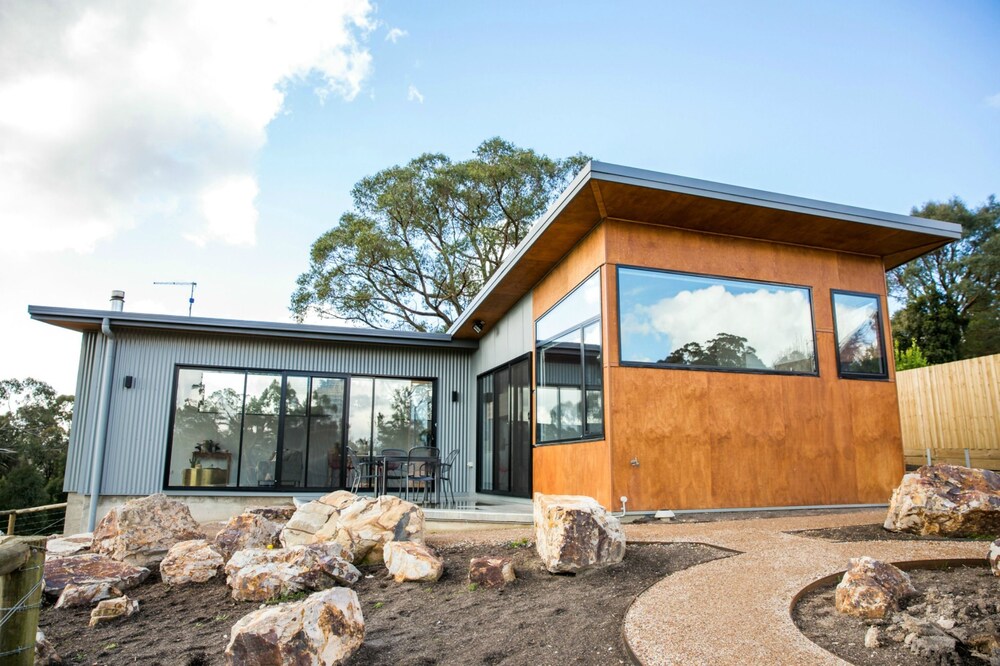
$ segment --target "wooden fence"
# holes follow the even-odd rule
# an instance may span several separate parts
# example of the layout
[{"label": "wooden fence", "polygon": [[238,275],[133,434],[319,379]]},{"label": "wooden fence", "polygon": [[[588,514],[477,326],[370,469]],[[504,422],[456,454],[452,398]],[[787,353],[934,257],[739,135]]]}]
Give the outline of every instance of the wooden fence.
[{"label": "wooden fence", "polygon": [[896,376],[905,460],[908,465],[926,464],[927,460],[995,469],[1000,469],[1000,354],[898,372]]}]

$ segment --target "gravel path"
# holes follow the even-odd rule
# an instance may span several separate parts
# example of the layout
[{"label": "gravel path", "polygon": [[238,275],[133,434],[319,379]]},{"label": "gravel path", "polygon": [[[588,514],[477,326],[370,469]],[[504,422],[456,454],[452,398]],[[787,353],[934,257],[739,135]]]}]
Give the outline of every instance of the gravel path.
[{"label": "gravel path", "polygon": [[845,570],[848,558],[866,555],[893,562],[958,558],[985,558],[988,544],[973,542],[880,541],[837,543],[785,533],[790,531],[882,522],[886,513],[882,510],[843,514],[704,523],[631,525],[625,527],[629,541],[699,542],[741,552],[735,556],[706,563],[674,574],[657,583],[637,598],[626,616],[623,630],[627,644],[645,666],[668,664],[847,664],[802,636],[791,619],[790,608],[794,596],[813,581]]}]

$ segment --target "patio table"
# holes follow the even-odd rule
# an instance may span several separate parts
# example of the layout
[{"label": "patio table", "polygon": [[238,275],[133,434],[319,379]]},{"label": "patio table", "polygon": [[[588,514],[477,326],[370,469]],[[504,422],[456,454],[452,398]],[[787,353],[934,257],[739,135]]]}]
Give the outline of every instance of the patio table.
[{"label": "patio table", "polygon": [[[440,457],[434,456],[384,455],[380,454],[371,456],[372,463],[380,467],[381,489],[375,488],[376,496],[386,493],[387,488],[388,468],[393,463],[398,463],[404,468],[409,462],[421,465],[430,471],[433,478],[435,497],[435,504],[440,504],[440,479],[441,461]],[[409,476],[409,469],[405,473]],[[407,486],[409,482],[407,478]]]}]

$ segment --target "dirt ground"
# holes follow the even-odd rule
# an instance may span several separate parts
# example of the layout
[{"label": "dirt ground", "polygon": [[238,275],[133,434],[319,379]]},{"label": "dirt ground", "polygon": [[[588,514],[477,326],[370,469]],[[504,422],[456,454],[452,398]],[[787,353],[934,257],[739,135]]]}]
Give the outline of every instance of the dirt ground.
[{"label": "dirt ground", "polygon": [[[835,610],[835,583],[812,591],[803,596],[793,610],[793,618],[800,629],[810,640],[847,661],[858,666],[927,666],[945,663],[957,666],[990,664],[990,661],[978,657],[963,647],[944,658],[914,655],[905,644],[884,640],[879,648],[865,648],[865,635],[870,625],[879,623],[841,614]],[[968,622],[960,629],[968,636],[996,637],[1000,623],[1000,582],[986,566],[930,570],[915,570],[907,572],[920,595],[906,602],[902,612],[914,613],[932,597],[938,604],[943,598],[959,609],[959,616]]]},{"label": "dirt ground", "polygon": [[884,529],[881,524],[869,524],[791,532],[796,535],[816,538],[839,542],[851,542],[881,540],[888,541],[991,541],[995,539],[997,535],[985,535],[980,538],[949,538],[937,536],[922,536],[901,532],[894,532]]},{"label": "dirt ground", "polygon": [[[351,666],[477,664],[521,666],[628,663],[620,636],[624,614],[635,596],[666,575],[729,554],[724,551],[695,544],[630,544],[623,563],[577,575],[552,575],[543,570],[532,545],[512,531],[488,535],[490,541],[467,542],[468,536],[450,535],[428,540],[446,560],[445,576],[435,584],[395,583],[381,566],[362,571],[366,576],[356,585],[366,622],[366,642],[350,662]],[[42,609],[40,627],[67,664],[142,664],[146,666],[193,666],[224,664],[223,654],[232,624],[261,604],[233,601],[223,580],[171,589],[154,573],[144,584],[127,593],[141,602],[138,615],[88,628],[89,609],[54,609],[49,605]],[[466,578],[471,557],[500,554],[514,558],[518,580],[503,590],[470,589]]]}]

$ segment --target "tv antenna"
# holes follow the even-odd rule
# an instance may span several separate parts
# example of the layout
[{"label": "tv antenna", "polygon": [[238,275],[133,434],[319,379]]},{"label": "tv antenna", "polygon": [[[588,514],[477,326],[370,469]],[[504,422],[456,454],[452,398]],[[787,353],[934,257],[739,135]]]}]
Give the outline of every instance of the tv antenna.
[{"label": "tv antenna", "polygon": [[156,285],[183,286],[190,286],[190,295],[188,300],[189,310],[188,315],[192,317],[192,309],[195,301],[194,296],[195,289],[197,285],[197,282],[191,281],[154,281],[153,284]]}]

